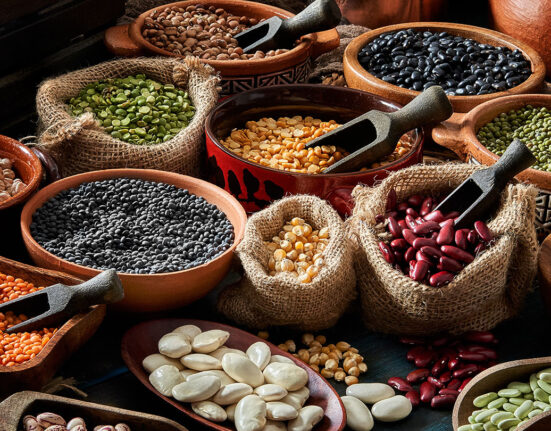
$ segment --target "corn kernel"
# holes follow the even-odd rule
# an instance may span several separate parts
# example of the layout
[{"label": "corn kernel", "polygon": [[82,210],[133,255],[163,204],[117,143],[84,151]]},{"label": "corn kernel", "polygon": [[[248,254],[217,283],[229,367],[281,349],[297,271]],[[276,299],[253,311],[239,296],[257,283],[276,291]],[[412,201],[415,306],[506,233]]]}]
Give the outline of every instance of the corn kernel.
[{"label": "corn kernel", "polygon": [[286,253],[285,250],[281,249],[277,249],[274,253],[274,259],[277,261],[281,261],[286,257]]}]

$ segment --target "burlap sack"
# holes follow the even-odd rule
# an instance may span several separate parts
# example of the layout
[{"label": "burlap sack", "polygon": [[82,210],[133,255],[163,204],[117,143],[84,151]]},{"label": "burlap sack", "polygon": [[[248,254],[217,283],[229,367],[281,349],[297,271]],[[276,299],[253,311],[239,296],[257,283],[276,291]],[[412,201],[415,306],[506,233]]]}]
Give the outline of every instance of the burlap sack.
[{"label": "burlap sack", "polygon": [[384,259],[378,247],[378,235],[383,229],[375,230],[375,215],[384,213],[387,195],[392,188],[396,190],[399,202],[411,195],[419,193],[435,196],[449,193],[479,167],[465,164],[448,163],[435,166],[419,165],[393,173],[375,188],[357,186],[353,193],[356,204],[351,222],[351,229],[360,246],[356,261],[356,267],[363,314],[366,325],[374,331],[404,335],[423,335],[442,332],[460,333],[469,330],[489,330],[500,322],[517,314],[532,283],[536,272],[536,261],[538,248],[534,225],[536,188],[520,184],[510,184],[503,193],[498,211],[488,225],[496,239],[495,243],[460,272],[450,284],[438,289],[418,283],[391,267]]},{"label": "burlap sack", "polygon": [[[218,310],[237,323],[258,329],[274,326],[287,326],[302,330],[320,330],[333,326],[356,295],[355,286],[356,280],[353,264],[353,250],[346,235],[345,226],[338,214],[328,203],[317,197],[304,195],[296,195],[275,202],[267,208],[252,215],[248,221],[243,241],[237,246],[237,253],[242,263],[245,273],[241,282],[237,285],[229,287],[219,295]],[[324,252],[325,265],[310,283],[299,283],[294,275],[286,273],[279,273],[274,276],[268,275],[267,266],[270,254],[263,241],[269,240],[280,232],[283,225],[294,217],[302,217],[316,229],[327,226],[330,231],[330,240]]]},{"label": "burlap sack", "polygon": [[[38,146],[51,154],[61,166],[64,176],[95,170],[115,168],[141,168],[160,169],[198,177],[201,157],[204,121],[218,99],[217,85],[219,80],[210,66],[205,65],[195,58],[180,60],[164,58],[136,58],[110,61],[53,78],[42,83],[37,93],[37,109],[40,120]],[[77,94],[88,83],[108,78],[123,77],[144,72],[149,78],[165,83],[171,83],[188,91],[196,112],[190,124],[170,140],[161,144],[147,145],[135,145],[114,138],[103,131],[90,112],[77,117],[70,115],[67,109],[66,101]]]}]

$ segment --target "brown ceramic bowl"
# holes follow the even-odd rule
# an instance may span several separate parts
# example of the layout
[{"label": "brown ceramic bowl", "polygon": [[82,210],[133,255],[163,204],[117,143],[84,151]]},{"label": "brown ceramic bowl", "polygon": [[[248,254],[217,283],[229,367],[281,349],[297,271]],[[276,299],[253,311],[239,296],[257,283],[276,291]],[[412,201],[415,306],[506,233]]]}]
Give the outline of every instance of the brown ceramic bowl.
[{"label": "brown ceramic bowl", "polygon": [[523,53],[524,57],[530,60],[533,74],[524,82],[509,90],[485,95],[469,96],[449,96],[455,112],[467,112],[476,106],[490,100],[509,95],[527,93],[539,93],[542,89],[545,76],[545,66],[539,54],[533,49],[524,43],[516,40],[511,37],[495,31],[468,25],[436,22],[416,22],[388,26],[367,32],[354,39],[345,50],[343,62],[345,78],[349,86],[373,93],[405,105],[420,93],[387,83],[371,74],[358,62],[358,54],[365,45],[377,37],[384,33],[397,31],[405,29],[412,29],[420,31],[446,32],[450,34],[472,39],[482,43],[498,46],[505,46],[513,50],[518,49]]},{"label": "brown ceramic bowl", "polygon": [[176,272],[146,275],[119,273],[125,292],[125,298],[112,307],[118,311],[145,312],[173,309],[184,306],[204,296],[222,280],[229,270],[234,250],[243,237],[246,221],[246,215],[240,204],[229,194],[212,184],[198,179],[174,173],[155,170],[133,169],[110,169],[112,170],[95,171],[64,178],[39,191],[24,207],[21,218],[21,230],[26,247],[33,261],[41,267],[60,270],[83,279],[89,279],[100,273],[101,271],[66,261],[50,253],[40,246],[31,236],[29,227],[36,210],[61,191],[75,187],[82,183],[113,178],[127,177],[167,183],[187,190],[191,193],[202,197],[225,213],[234,227],[234,241],[230,248],[214,259],[202,265],[186,270]]},{"label": "brown ceramic bowl", "polygon": [[[306,81],[312,68],[312,59],[339,46],[340,40],[336,29],[310,34],[302,37],[299,44],[289,51],[280,55],[253,60],[202,60],[220,72],[222,79],[222,94],[231,94],[253,88],[278,84]],[[145,19],[153,9],[142,14],[128,26],[117,26],[107,30],[105,36],[105,42],[109,50],[116,55],[123,56],[156,55],[181,57],[169,51],[161,49],[148,42],[142,35],[142,29]],[[283,18],[289,18],[295,16],[290,12],[273,6],[242,0],[211,0],[201,3],[208,6],[212,5],[237,15],[260,19],[276,16]],[[168,7],[185,7],[197,4],[198,0],[189,0],[159,6],[154,10],[162,10]]]}]

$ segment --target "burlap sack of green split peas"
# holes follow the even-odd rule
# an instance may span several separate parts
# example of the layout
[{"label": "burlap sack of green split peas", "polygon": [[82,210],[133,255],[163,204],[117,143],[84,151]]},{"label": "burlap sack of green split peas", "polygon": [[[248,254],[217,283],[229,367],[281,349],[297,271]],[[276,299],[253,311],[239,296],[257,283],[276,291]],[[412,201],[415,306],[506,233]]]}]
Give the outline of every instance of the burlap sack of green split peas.
[{"label": "burlap sack of green split peas", "polygon": [[472,165],[451,163],[435,166],[419,165],[393,173],[375,188],[357,186],[354,190],[355,208],[350,223],[351,230],[360,247],[356,257],[356,270],[364,320],[367,326],[374,331],[404,335],[425,335],[443,332],[460,333],[470,330],[488,330],[518,313],[535,277],[537,262],[538,245],[534,225],[536,188],[519,183],[509,184],[502,194],[499,207],[488,225],[496,241],[457,275],[451,283],[437,289],[412,280],[386,262],[378,246],[380,230],[376,229],[375,215],[385,213],[386,200],[390,190],[395,188],[399,203],[415,193],[435,196],[447,194],[464,181],[471,173],[480,168]]},{"label": "burlap sack of green split peas", "polygon": [[[95,170],[118,168],[131,168],[160,169],[195,176],[199,175],[203,146],[204,121],[218,99],[217,87],[219,80],[212,68],[192,57],[181,60],[170,58],[144,58],[122,59],[101,63],[97,65],[65,74],[42,83],[37,94],[37,111],[40,119],[38,146],[51,154],[61,166],[64,176]],[[149,78],[166,84],[171,83],[180,88],[186,89],[196,110],[194,116],[189,125],[166,142],[149,145],[135,145],[115,138],[104,131],[91,113],[86,113],[74,118],[68,111],[67,100],[76,96],[81,89],[90,83],[109,78],[125,77],[143,73]]]},{"label": "burlap sack of green split peas", "polygon": [[[353,249],[346,233],[345,224],[337,213],[326,201],[314,196],[296,195],[275,202],[267,208],[252,215],[248,220],[243,241],[238,246],[236,250],[244,269],[244,276],[239,284],[227,288],[219,295],[218,310],[235,322],[256,329],[263,329],[273,326],[286,326],[305,331],[316,331],[334,326],[356,295],[356,280],[353,261]],[[329,241],[323,253],[324,265],[310,283],[300,283],[296,276],[285,272],[270,277],[268,267],[268,260],[273,253],[268,250],[264,242],[279,234],[284,225],[296,216],[302,218],[316,230],[329,227]]]}]

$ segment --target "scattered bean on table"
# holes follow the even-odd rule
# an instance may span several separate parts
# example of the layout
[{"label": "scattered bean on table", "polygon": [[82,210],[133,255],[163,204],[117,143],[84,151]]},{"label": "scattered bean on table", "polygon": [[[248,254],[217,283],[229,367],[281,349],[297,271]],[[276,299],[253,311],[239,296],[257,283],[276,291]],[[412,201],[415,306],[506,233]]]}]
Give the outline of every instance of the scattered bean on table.
[{"label": "scattered bean on table", "polygon": [[98,269],[113,268],[121,272],[140,274],[148,274],[179,271],[192,268],[212,260],[231,246],[234,236],[232,225],[224,213],[204,199],[172,185],[132,178],[117,178],[80,184],[74,188],[63,191],[48,201],[35,212],[30,228],[32,237],[50,253],[74,263]]},{"label": "scattered bean on table", "polygon": [[25,189],[26,185],[21,179],[17,178],[16,174],[13,168],[13,164],[11,160],[7,158],[0,158],[0,202],[7,200],[19,193]]},{"label": "scattered bean on table", "polygon": [[244,16],[236,16],[221,8],[198,4],[184,7],[170,7],[160,10],[154,9],[145,19],[142,34],[146,40],[158,48],[170,51],[174,54],[186,56],[195,56],[205,60],[238,60],[259,59],[285,53],[289,49],[278,49],[265,52],[257,50],[253,53],[245,54],[233,36],[262,21]]},{"label": "scattered bean on table", "polygon": [[358,56],[359,63],[370,73],[388,83],[416,91],[422,91],[434,85],[440,85],[448,95],[482,95],[506,90],[516,86],[525,81],[531,75],[531,66],[520,50],[512,50],[503,46],[498,47],[442,32],[420,31],[407,29],[382,34],[363,47]]},{"label": "scattered bean on table", "polygon": [[136,145],[147,145],[158,144],[169,140],[188,126],[195,113],[195,109],[190,100],[187,92],[176,87],[172,84],[165,84],[149,79],[144,73],[122,78],[106,79],[91,83],[85,86],[76,97],[72,98],[68,101],[70,113],[75,116],[88,112],[93,113],[104,130],[114,138]]},{"label": "scattered bean on table", "polygon": [[484,146],[497,155],[501,156],[513,140],[520,139],[528,146],[538,161],[531,168],[551,172],[551,110],[547,107],[536,107],[528,105],[521,108],[502,113],[488,123],[481,127],[477,134],[479,140]]},{"label": "scattered bean on table", "polygon": [[98,425],[93,428],[88,424],[91,428],[88,428],[84,419],[80,417],[74,417],[67,421],[60,415],[52,412],[44,412],[35,416],[31,415],[27,415],[22,419],[23,431],[39,431],[43,430],[62,431],[85,431],[88,429],[91,431],[131,431],[131,429],[126,423],[119,423],[115,425]]}]

